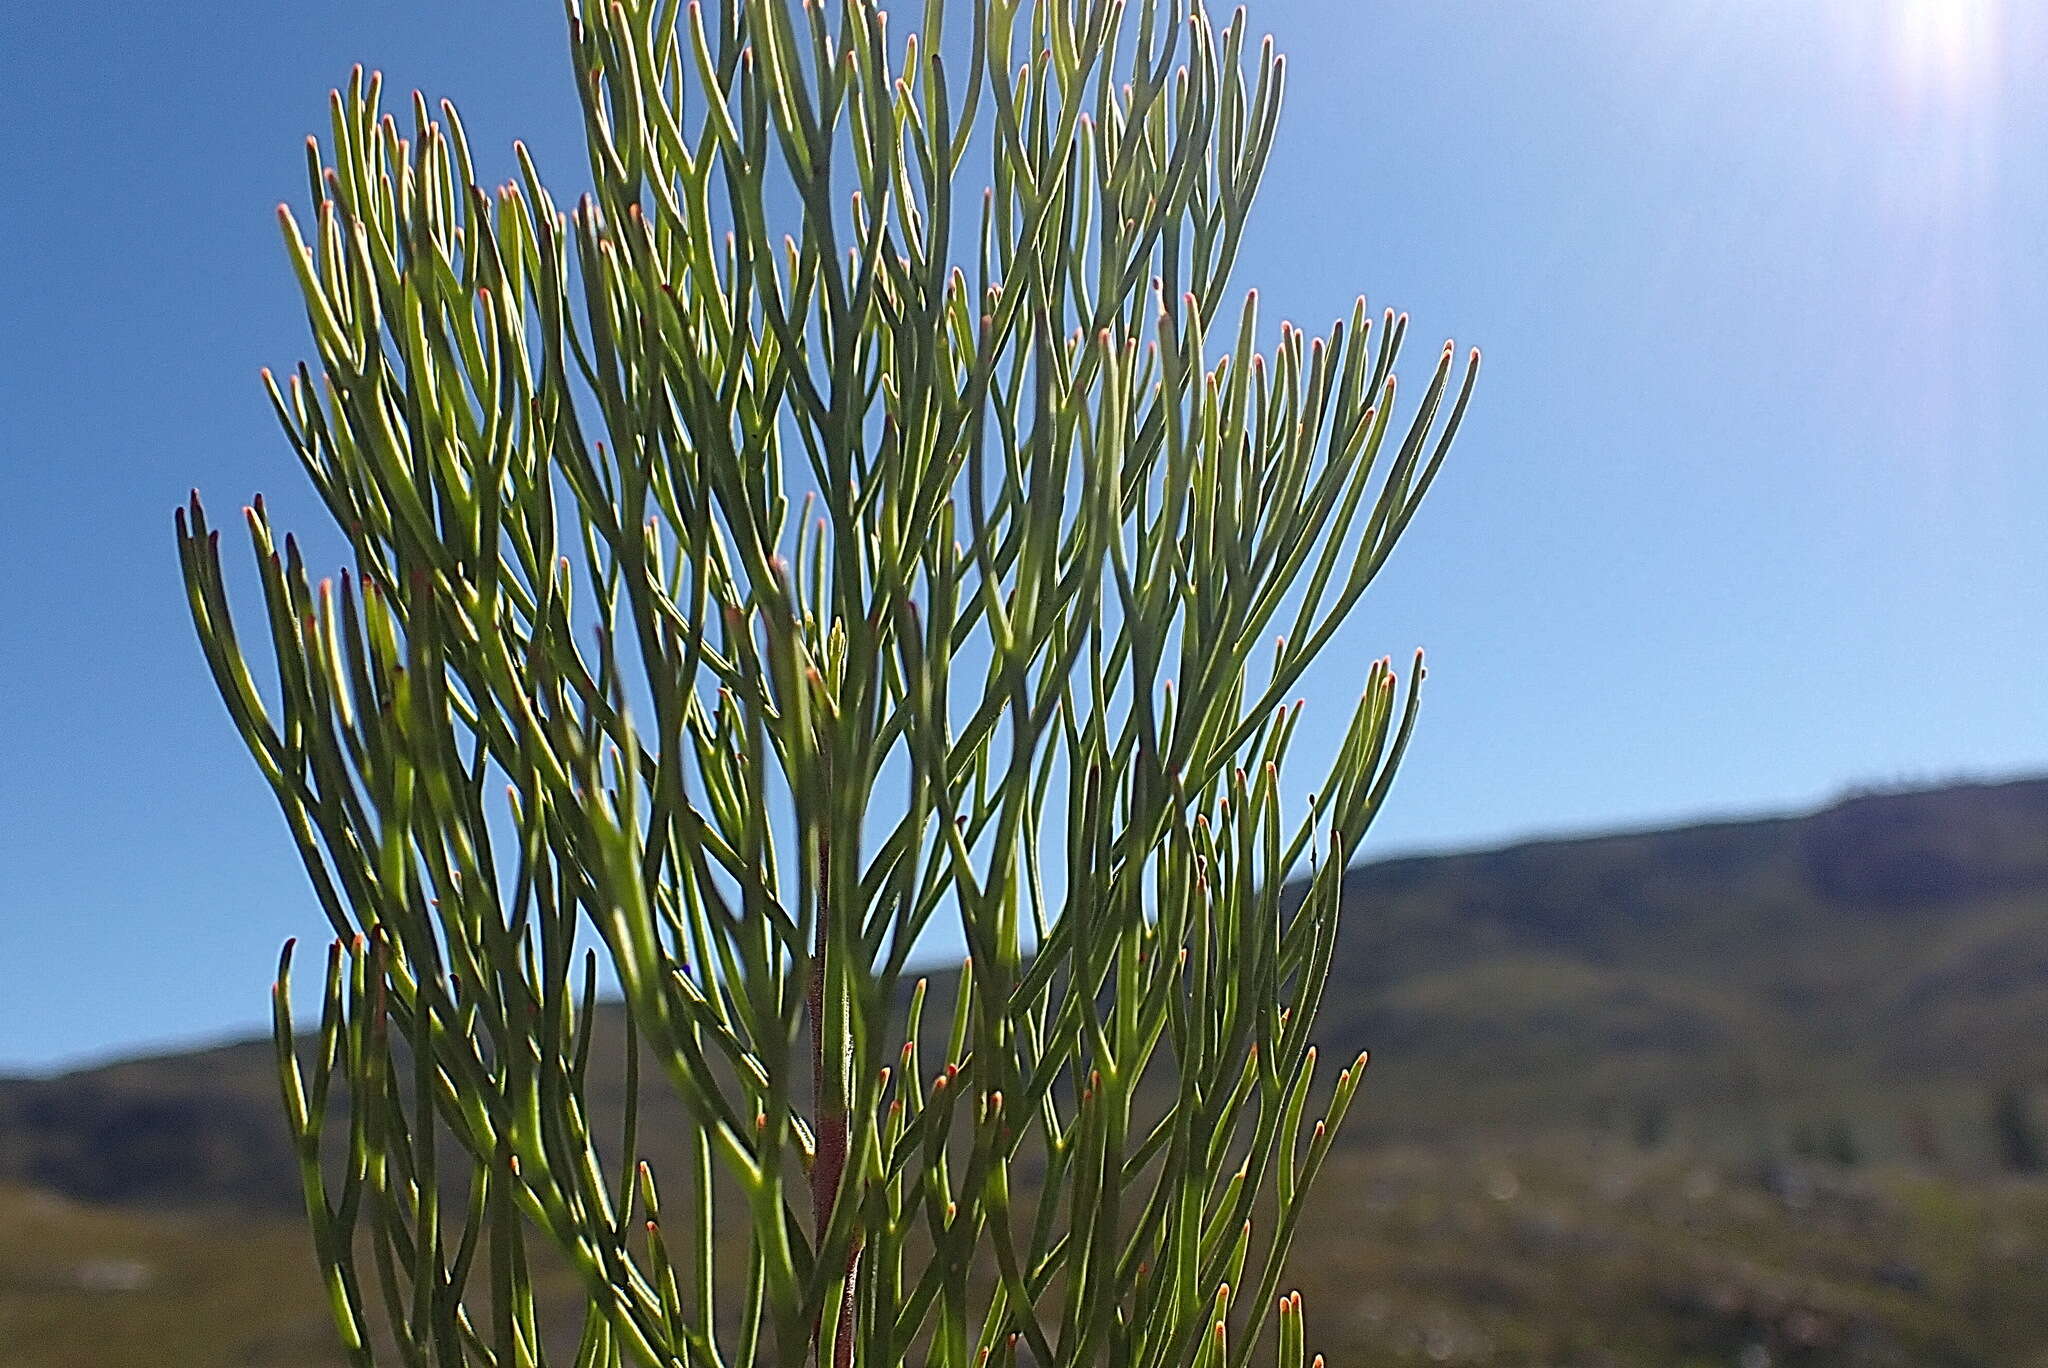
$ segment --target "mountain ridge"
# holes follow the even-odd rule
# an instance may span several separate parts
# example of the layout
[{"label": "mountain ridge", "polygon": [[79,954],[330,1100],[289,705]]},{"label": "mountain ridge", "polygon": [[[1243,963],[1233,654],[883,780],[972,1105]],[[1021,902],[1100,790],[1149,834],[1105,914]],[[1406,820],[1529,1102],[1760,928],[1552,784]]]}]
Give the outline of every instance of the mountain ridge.
[{"label": "mountain ridge", "polygon": [[[2048,857],[2048,777],[1851,795],[1805,815],[1754,816],[1515,842],[1476,850],[1393,856],[1359,865],[1345,876],[1346,915],[1316,1036],[1334,1053],[1373,1052],[1372,1083],[1351,1128],[1367,1140],[1415,1139],[1509,1125],[1622,1125],[1656,1112],[1696,1137],[1754,1148],[1796,1125],[1844,1122],[1871,1132],[1865,1148],[1890,1153],[1913,1109],[1953,1112],[1990,1086],[2048,1078]],[[269,1041],[260,1038],[125,1059],[52,1075],[0,1077],[0,1178],[93,1202],[217,1203],[283,1210],[297,1204],[297,1177],[278,1119]],[[1959,1134],[1951,1147],[1966,1155],[1984,1147]]]}]

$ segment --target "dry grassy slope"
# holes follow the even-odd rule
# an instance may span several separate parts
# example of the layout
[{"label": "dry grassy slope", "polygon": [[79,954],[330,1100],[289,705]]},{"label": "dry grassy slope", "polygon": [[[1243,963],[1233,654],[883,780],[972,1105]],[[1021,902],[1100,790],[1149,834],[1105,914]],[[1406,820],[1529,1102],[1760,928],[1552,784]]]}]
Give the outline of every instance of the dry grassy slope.
[{"label": "dry grassy slope", "polygon": [[[1341,1368],[1441,1363],[1523,1368],[1569,1364],[1585,1368],[1726,1368],[1757,1347],[1786,1368],[2048,1368],[2048,1182],[1963,1181],[1895,1170],[1784,1169],[1769,1182],[1675,1146],[1645,1154],[1616,1139],[1582,1135],[1539,1140],[1354,1148],[1333,1162],[1285,1283],[1305,1293],[1311,1344]],[[304,1234],[280,1218],[88,1207],[44,1194],[0,1188],[0,1363],[10,1368],[88,1368],[141,1362],[165,1368],[337,1368]],[[566,1353],[580,1312],[567,1285],[550,1285],[542,1298]]]},{"label": "dry grassy slope", "polygon": [[1291,1268],[1307,1304],[1312,1341],[1342,1366],[1425,1363],[1719,1368],[1759,1360],[1786,1368],[2048,1368],[2048,1184],[2007,1180],[1962,1181],[1893,1169],[1847,1171],[1821,1164],[1780,1169],[1763,1183],[1756,1172],[1671,1145],[1648,1154],[1610,1138],[1580,1137],[1354,1150],[1335,1161]]},{"label": "dry grassy slope", "polygon": [[0,1186],[0,1363],[9,1368],[105,1368],[109,1365],[148,1364],[160,1368],[294,1368],[337,1361],[315,1270],[302,1228],[287,1217],[226,1216],[212,1212],[162,1212],[88,1205],[49,1192]]}]

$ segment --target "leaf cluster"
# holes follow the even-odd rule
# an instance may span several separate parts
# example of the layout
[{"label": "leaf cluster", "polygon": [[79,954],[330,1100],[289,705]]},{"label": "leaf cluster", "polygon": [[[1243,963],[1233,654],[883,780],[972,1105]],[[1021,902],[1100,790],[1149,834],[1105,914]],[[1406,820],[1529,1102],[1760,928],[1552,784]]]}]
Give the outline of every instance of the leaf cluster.
[{"label": "leaf cluster", "polygon": [[[576,1363],[1244,1365],[1275,1310],[1283,1362],[1303,1358],[1298,1298],[1279,1296],[1285,1253],[1364,1061],[1343,1072],[1314,1122],[1310,1026],[1330,963],[1341,876],[1384,797],[1415,715],[1387,662],[1375,662],[1309,814],[1283,816],[1280,777],[1301,711],[1286,700],[1381,568],[1442,463],[1477,372],[1445,348],[1409,417],[1396,423],[1394,367],[1407,321],[1358,309],[1319,338],[1289,326],[1261,353],[1256,295],[1219,313],[1279,114],[1283,60],[1184,0],[927,0],[920,32],[897,44],[870,0],[622,0],[569,13],[594,188],[563,210],[521,147],[517,180],[485,190],[454,108],[415,97],[404,129],[370,76],[334,93],[329,140],[308,142],[310,227],[279,210],[318,356],[269,390],[282,426],[353,554],[354,572],[318,582],[257,501],[246,511],[274,676],[261,680],[234,621],[216,532],[195,496],[178,529],[194,621],[228,708],[278,799],[335,934],[315,1049],[297,1054],[285,968],[276,994],[280,1075],[337,1325],[359,1364],[388,1336],[404,1363],[537,1365],[551,1352],[535,1261],[562,1260],[586,1294]],[[672,1175],[635,1165],[637,1113],[603,1136],[584,1106],[594,999],[608,978],[629,1009],[628,1062],[682,1102],[695,1163]],[[944,1021],[903,983],[914,948],[943,919],[971,952]]]}]

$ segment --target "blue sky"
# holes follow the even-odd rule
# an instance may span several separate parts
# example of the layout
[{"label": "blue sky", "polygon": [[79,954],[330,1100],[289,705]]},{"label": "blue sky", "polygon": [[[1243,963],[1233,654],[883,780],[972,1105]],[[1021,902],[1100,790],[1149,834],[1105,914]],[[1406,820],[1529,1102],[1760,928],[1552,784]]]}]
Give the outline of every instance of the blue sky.
[{"label": "blue sky", "polygon": [[[1433,666],[1421,736],[1375,839],[1383,851],[1813,804],[1848,786],[2048,769],[2048,383],[2048,89],[2048,17],[2016,0],[1666,0],[1662,3],[1266,0],[1252,14],[1291,56],[1288,110],[1238,283],[1260,286],[1269,314],[1320,329],[1361,291],[1414,316],[1413,371],[1443,335],[1486,347],[1488,369],[1457,454],[1394,564],[1310,691],[1309,742],[1339,725],[1366,659],[1427,645]],[[545,0],[411,0],[408,4],[7,7],[0,47],[16,56],[0,105],[10,135],[0,147],[0,468],[8,494],[0,573],[0,1069],[35,1068],[258,1027],[278,940],[321,930],[267,793],[235,740],[192,643],[170,541],[170,510],[194,484],[227,510],[262,489],[283,525],[317,529],[321,517],[270,417],[255,374],[307,349],[271,209],[303,191],[302,137],[324,125],[324,94],[358,59],[457,103],[493,177],[523,136],[559,193],[582,182],[558,10]]]}]

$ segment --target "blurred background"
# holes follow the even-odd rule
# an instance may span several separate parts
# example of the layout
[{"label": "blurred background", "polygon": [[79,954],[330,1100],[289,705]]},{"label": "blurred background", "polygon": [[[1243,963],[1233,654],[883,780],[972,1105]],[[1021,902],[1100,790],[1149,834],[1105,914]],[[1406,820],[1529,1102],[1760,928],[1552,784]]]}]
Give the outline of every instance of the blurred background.
[{"label": "blurred background", "polygon": [[[1334,742],[1365,660],[1427,646],[1432,674],[1421,732],[1360,873],[1323,1036],[1377,1059],[1326,1212],[1299,1258],[1313,1339],[1336,1363],[2048,1365],[2048,1186],[2041,1181],[2048,1078],[2048,782],[2048,553],[2048,252],[2048,11],[2016,0],[1669,0],[1662,4],[1265,0],[1251,15],[1290,57],[1287,113],[1236,283],[1260,288],[1267,317],[1321,330],[1359,294],[1412,315],[1411,370],[1446,335],[1486,348],[1488,370],[1453,460],[1363,613],[1310,682],[1301,753]],[[330,1363],[264,1048],[214,1047],[262,1031],[277,942],[324,930],[266,790],[233,736],[192,639],[170,539],[170,511],[195,484],[223,511],[259,490],[320,561],[340,557],[255,380],[308,350],[272,207],[304,196],[303,137],[325,129],[325,94],[358,60],[460,106],[486,180],[510,173],[510,140],[524,138],[561,199],[585,177],[559,11],[543,0],[344,4],[6,8],[0,152],[0,459],[8,510],[0,576],[0,1363]]]}]

